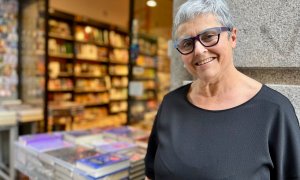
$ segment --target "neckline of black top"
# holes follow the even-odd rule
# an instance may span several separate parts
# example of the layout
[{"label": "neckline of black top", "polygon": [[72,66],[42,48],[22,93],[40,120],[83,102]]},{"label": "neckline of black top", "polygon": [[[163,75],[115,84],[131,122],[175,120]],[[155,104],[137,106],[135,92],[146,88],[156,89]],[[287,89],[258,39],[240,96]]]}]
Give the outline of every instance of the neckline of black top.
[{"label": "neckline of black top", "polygon": [[186,102],[191,106],[199,110],[205,111],[208,112],[216,113],[221,112],[225,112],[238,109],[239,108],[243,107],[248,104],[255,100],[259,94],[261,94],[263,90],[264,89],[266,88],[265,83],[264,85],[263,83],[261,88],[253,97],[246,101],[245,102],[233,107],[219,110],[211,110],[202,108],[197,106],[190,102],[188,98],[188,94],[190,87],[192,83],[190,83],[186,85],[184,91],[184,95],[185,95],[184,97]]}]

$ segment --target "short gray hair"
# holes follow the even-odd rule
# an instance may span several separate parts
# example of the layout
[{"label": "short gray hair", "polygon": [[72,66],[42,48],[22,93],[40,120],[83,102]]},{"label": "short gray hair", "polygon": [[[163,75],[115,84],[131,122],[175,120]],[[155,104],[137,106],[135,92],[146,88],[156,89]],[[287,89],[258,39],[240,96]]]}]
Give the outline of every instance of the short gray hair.
[{"label": "short gray hair", "polygon": [[218,20],[223,26],[228,27],[231,29],[233,28],[233,22],[231,14],[230,14],[228,6],[225,0],[188,0],[188,1],[181,5],[178,10],[174,18],[173,22],[173,26],[172,35],[174,40],[175,40],[176,32],[179,26],[184,23],[194,18],[199,15],[203,14],[210,13],[216,16]]}]

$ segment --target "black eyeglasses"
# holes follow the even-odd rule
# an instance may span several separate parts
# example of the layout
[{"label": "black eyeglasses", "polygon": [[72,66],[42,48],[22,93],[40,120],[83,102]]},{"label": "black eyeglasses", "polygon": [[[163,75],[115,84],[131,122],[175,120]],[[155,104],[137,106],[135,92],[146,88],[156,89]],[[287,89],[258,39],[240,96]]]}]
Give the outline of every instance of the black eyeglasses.
[{"label": "black eyeglasses", "polygon": [[197,40],[205,47],[211,47],[216,45],[219,41],[220,33],[226,31],[231,31],[231,28],[225,27],[213,27],[215,28],[210,28],[205,30],[201,32],[197,35],[196,36],[183,39],[178,39],[180,40],[175,41],[174,46],[181,54],[185,55],[189,54],[193,52],[195,47],[195,40]]}]

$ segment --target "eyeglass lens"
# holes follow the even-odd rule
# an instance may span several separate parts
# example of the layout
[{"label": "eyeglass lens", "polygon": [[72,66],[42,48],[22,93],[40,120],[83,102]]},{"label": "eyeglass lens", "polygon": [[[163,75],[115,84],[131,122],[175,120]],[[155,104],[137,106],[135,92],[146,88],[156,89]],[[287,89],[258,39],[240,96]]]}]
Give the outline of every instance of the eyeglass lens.
[{"label": "eyeglass lens", "polygon": [[201,41],[200,42],[201,44],[206,47],[210,47],[215,45],[218,43],[220,31],[217,29],[211,29],[211,30],[204,32],[194,37],[193,37],[186,39],[181,40],[178,44],[177,48],[182,54],[186,54],[191,53],[194,49],[195,44],[195,40]]}]

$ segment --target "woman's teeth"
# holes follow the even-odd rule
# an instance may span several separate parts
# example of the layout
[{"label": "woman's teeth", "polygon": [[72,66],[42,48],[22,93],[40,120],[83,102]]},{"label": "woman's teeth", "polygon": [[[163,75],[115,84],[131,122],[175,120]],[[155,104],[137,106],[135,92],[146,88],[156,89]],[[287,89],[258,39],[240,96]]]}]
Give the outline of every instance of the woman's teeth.
[{"label": "woman's teeth", "polygon": [[206,59],[195,63],[196,66],[200,66],[209,62],[213,61],[215,59],[213,58],[208,58]]}]

